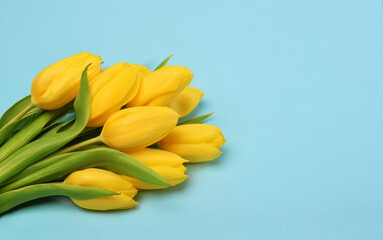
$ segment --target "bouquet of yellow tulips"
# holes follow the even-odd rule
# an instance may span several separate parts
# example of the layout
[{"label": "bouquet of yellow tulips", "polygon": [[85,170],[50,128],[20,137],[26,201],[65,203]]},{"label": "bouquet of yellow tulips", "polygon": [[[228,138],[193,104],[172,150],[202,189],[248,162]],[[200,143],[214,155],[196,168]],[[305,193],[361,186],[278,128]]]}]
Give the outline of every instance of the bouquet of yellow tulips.
[{"label": "bouquet of yellow tulips", "polygon": [[195,109],[204,95],[199,89],[189,86],[194,76],[188,68],[181,66],[166,66],[170,56],[166,59],[153,71],[142,65],[127,63],[118,63],[101,71],[101,57],[86,52],[82,52],[59,61],[42,70],[33,81],[30,95],[20,100],[4,113],[0,120],[0,214],[24,202],[48,196],[67,196],[77,205],[83,208],[95,210],[108,210],[127,209],[136,206],[135,196],[139,190],[168,188],[184,182],[187,178],[185,163],[193,163],[210,161],[219,157],[221,153],[220,148],[226,141],[218,127],[202,123],[210,114],[187,120],[182,119]]}]

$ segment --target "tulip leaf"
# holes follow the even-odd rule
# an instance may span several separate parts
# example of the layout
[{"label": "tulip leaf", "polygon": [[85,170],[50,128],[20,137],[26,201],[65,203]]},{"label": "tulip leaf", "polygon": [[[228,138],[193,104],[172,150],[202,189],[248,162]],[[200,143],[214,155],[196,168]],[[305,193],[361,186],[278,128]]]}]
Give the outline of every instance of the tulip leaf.
[{"label": "tulip leaf", "polygon": [[30,117],[33,115],[28,115],[29,120],[19,124],[20,125],[16,127],[20,130],[13,132],[8,139],[0,149],[0,163],[7,157],[18,149],[22,147],[28,143],[40,134],[43,130],[46,125],[53,119],[57,118],[67,111],[68,106],[62,108],[51,111],[36,111],[34,114],[38,117]]},{"label": "tulip leaf", "polygon": [[40,113],[36,113],[36,114],[25,117],[17,121],[5,126],[4,127],[0,129],[0,145],[4,143],[4,142],[15,134],[18,130],[22,129],[29,124],[37,117],[41,114]]},{"label": "tulip leaf", "polygon": [[53,126],[48,130],[44,133],[44,136],[51,136],[49,135],[53,136],[59,132],[60,131],[67,128],[71,127],[74,123],[74,119],[70,120],[66,122],[59,124],[53,127]]},{"label": "tulip leaf", "polygon": [[21,111],[31,104],[31,96],[29,95],[25,97],[17,102],[6,111],[2,116],[0,120],[0,129]]},{"label": "tulip leaf", "polygon": [[3,161],[0,164],[0,183],[21,171],[25,168],[62,147],[79,135],[85,127],[88,121],[90,114],[90,101],[91,103],[89,85],[87,75],[87,66],[83,72],[81,78],[80,91],[74,103],[74,108],[77,116],[75,122],[68,128],[64,131],[60,131],[55,134],[48,134],[26,145],[19,149]]},{"label": "tulip leaf", "polygon": [[33,185],[22,188],[4,193],[0,195],[0,215],[16,206],[29,201],[41,198],[53,196],[64,196],[72,198],[78,200],[87,200],[100,197],[118,195],[120,194],[112,191],[110,191],[96,188],[77,186],[60,183],[49,183],[45,184],[41,184]]},{"label": "tulip leaf", "polygon": [[46,111],[33,121],[29,124],[22,128],[3,145],[0,149],[0,162],[21,147],[28,143],[38,135],[49,121],[57,115],[61,113],[61,109],[53,111]]},{"label": "tulip leaf", "polygon": [[170,59],[173,55],[171,55],[168,57],[157,66],[154,71],[155,71],[165,66]]},{"label": "tulip leaf", "polygon": [[[7,191],[17,188],[12,187],[18,185],[22,186],[18,183],[14,183],[18,181],[20,179],[22,179],[40,170],[49,166],[50,165],[60,161],[66,158],[70,154],[74,154],[72,153],[67,153],[69,154],[64,154],[52,157],[49,157],[31,165],[21,171],[17,174],[11,177],[0,183],[0,187],[13,183],[13,186],[7,186],[5,190],[8,189]],[[29,184],[22,185],[23,186],[31,185],[33,183],[31,182],[37,183],[43,183],[43,181],[38,181],[34,178],[33,180],[29,180],[30,182]],[[52,179],[52,181],[57,180],[63,180],[58,178],[56,179]],[[53,130],[52,128],[52,133],[50,132],[46,133],[48,134],[53,134]],[[0,194],[1,192],[1,188],[0,189]]]},{"label": "tulip leaf", "polygon": [[78,152],[73,152],[55,156],[41,161],[25,169],[17,175],[10,179],[9,184],[0,189],[0,192],[4,192],[33,184],[60,180],[74,171],[89,168],[100,168],[123,175],[129,176],[150,184],[169,187],[171,185],[152,169],[141,162],[122,152],[104,147],[97,148]]},{"label": "tulip leaf", "polygon": [[40,108],[35,107],[33,108],[29,111],[20,119],[12,123],[7,125],[7,123],[11,120],[18,114],[26,108],[31,104],[31,96],[27,96],[20,100],[16,103],[4,113],[0,120],[0,145],[6,141],[9,137],[14,135],[14,132],[26,126],[40,114],[43,110],[40,109],[39,111],[35,110]]},{"label": "tulip leaf", "polygon": [[214,112],[212,112],[212,113],[204,115],[194,118],[188,120],[180,123],[177,125],[193,124],[199,123],[203,121],[208,118],[214,114]]},{"label": "tulip leaf", "polygon": [[37,107],[33,107],[32,109],[25,114],[22,118],[26,118],[32,115],[33,115],[44,112],[45,111],[47,110],[45,110]]},{"label": "tulip leaf", "polygon": [[45,131],[52,128],[57,126],[63,123],[67,123],[67,122],[72,120],[76,117],[74,116],[72,116],[73,110],[74,111],[73,107],[73,103],[70,103],[64,107],[61,113],[62,114],[57,115],[44,127],[43,131]]}]

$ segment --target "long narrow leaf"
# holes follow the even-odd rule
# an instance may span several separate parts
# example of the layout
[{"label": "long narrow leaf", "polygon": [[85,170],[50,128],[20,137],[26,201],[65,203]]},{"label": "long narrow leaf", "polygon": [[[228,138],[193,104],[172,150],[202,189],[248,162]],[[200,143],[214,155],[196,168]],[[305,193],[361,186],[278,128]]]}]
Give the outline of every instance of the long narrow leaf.
[{"label": "long narrow leaf", "polygon": [[33,107],[32,109],[25,114],[22,118],[26,118],[32,115],[34,115],[45,111],[47,111],[38,107]]},{"label": "long narrow leaf", "polygon": [[29,201],[41,198],[52,196],[64,196],[79,200],[87,200],[100,197],[118,195],[118,193],[106,190],[94,188],[77,186],[69,185],[61,183],[50,183],[46,184],[41,184],[29,186],[19,189],[7,192],[0,195],[0,215],[16,206]]},{"label": "long narrow leaf", "polygon": [[178,125],[193,124],[199,123],[205,120],[214,114],[214,112],[212,112],[212,113],[201,116],[185,121],[178,124]]},{"label": "long narrow leaf", "polygon": [[88,150],[60,155],[47,159],[33,165],[21,172],[16,177],[19,179],[7,185],[0,189],[0,192],[5,192],[25,186],[33,184],[52,181],[60,179],[77,170],[95,167],[105,169],[123,175],[130,176],[154,185],[165,186],[170,186],[170,184],[152,169],[141,162],[122,152],[104,147]]},{"label": "long narrow leaf", "polygon": [[165,66],[170,59],[173,55],[171,55],[168,57],[156,67],[154,71],[155,71]]},{"label": "long narrow leaf", "polygon": [[25,117],[0,129],[0,145],[4,143],[4,142],[15,134],[15,133],[29,124],[42,113],[41,112]]},{"label": "long narrow leaf", "polygon": [[0,129],[14,117],[22,110],[26,108],[31,102],[31,95],[27,96],[17,102],[6,111],[2,116],[0,120]]},{"label": "long narrow leaf", "polygon": [[3,145],[0,149],[0,162],[1,162],[7,157],[18,149],[26,144],[39,134],[47,122],[48,122],[54,117],[57,112],[57,110],[55,111],[48,111],[39,116],[39,117],[24,128],[19,131]]}]

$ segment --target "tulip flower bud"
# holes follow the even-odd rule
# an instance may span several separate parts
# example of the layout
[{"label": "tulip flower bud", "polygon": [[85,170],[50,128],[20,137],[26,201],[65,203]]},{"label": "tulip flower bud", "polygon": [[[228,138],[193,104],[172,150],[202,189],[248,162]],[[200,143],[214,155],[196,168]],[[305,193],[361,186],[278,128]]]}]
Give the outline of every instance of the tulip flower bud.
[{"label": "tulip flower bud", "polygon": [[106,122],[101,133],[101,138],[104,143],[110,147],[118,150],[125,151],[138,150],[136,149],[144,148],[160,140],[168,134],[177,124],[179,116],[175,111],[167,107],[153,106],[143,106],[141,107],[133,107],[124,109],[113,114]]},{"label": "tulip flower bud", "polygon": [[152,72],[149,70],[150,69],[142,65],[131,63],[128,64],[128,65],[133,68],[138,72],[139,72],[139,75],[140,73],[142,77]]},{"label": "tulip flower bud", "polygon": [[32,102],[37,106],[44,109],[51,110],[57,109],[64,106],[75,98],[78,93],[80,85],[81,75],[86,66],[91,64],[87,70],[89,83],[99,74],[101,67],[101,63],[102,61],[100,57],[87,52],[82,52],[61,60],[49,66],[40,72],[35,78],[32,84],[31,92]]},{"label": "tulip flower bud", "polygon": [[[151,168],[161,176],[168,182],[173,186],[181,183],[186,180],[188,176],[184,174],[187,169],[182,164],[188,161],[173,153],[157,149],[145,148],[136,151],[126,152],[130,156],[142,162]],[[166,188],[160,186],[152,185],[131,177],[123,176],[125,178],[129,181],[134,184],[137,189],[157,189]]]},{"label": "tulip flower bud", "polygon": [[203,92],[200,92],[200,90],[194,87],[187,87],[169,103],[169,107],[176,111],[177,112],[183,117],[187,115],[193,111],[196,108],[204,94]]},{"label": "tulip flower bud", "polygon": [[175,153],[191,162],[200,162],[209,161],[218,158],[222,152],[218,149],[226,142],[220,128],[212,125],[202,124],[188,124],[186,125],[181,125],[174,128],[164,139],[160,141],[159,145],[161,149],[171,152]]},{"label": "tulip flower bud", "polygon": [[122,106],[126,105],[135,95],[137,93],[141,77],[141,76],[130,64],[124,63],[118,63],[113,66],[105,69],[90,83],[91,99],[91,115],[87,125],[89,127],[99,127],[103,125],[110,115],[120,110]]},{"label": "tulip flower bud", "polygon": [[128,103],[128,106],[166,106],[185,88],[189,85],[194,75],[188,68],[181,66],[165,66],[156,71],[155,71],[144,76],[142,80],[137,94],[132,101]]},{"label": "tulip flower bud", "polygon": [[82,208],[94,210],[109,210],[126,209],[134,207],[138,204],[132,199],[137,193],[137,191],[133,185],[133,184],[119,175],[105,170],[93,168],[89,168],[84,170],[76,171],[71,174],[65,179],[64,184],[96,188],[113,191],[121,194],[118,195],[103,197],[87,200],[79,200],[71,199],[75,204]]}]

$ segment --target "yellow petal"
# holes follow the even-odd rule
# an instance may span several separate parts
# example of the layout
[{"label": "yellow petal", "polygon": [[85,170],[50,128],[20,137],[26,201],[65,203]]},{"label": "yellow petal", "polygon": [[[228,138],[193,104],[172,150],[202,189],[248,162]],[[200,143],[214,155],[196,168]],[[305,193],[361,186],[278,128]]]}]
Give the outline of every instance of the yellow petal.
[{"label": "yellow petal", "polygon": [[131,102],[129,102],[128,106],[143,106],[147,105],[156,106],[165,106],[169,104],[173,99],[176,96],[185,88],[189,85],[193,77],[193,75],[189,69],[185,67],[179,66],[165,66],[158,70],[150,73],[144,76],[142,80],[137,94]]},{"label": "yellow petal", "polygon": [[51,110],[59,108],[65,105],[74,99],[77,95],[79,90],[81,75],[87,65],[91,64],[88,68],[88,79],[90,83],[99,73],[101,69],[101,57],[85,52],[76,54],[51,65],[46,68],[37,75],[32,84],[31,92],[32,98],[32,102],[37,106],[41,108]]},{"label": "yellow petal", "polygon": [[117,112],[107,119],[101,134],[102,141],[110,147],[119,150],[126,151],[130,151],[146,147],[160,140],[168,134],[177,124],[179,116],[175,111],[167,107],[151,106],[145,106],[141,107],[131,107]]},{"label": "yellow petal", "polygon": [[108,210],[125,209],[133,207],[138,204],[132,199],[136,195],[137,191],[133,184],[126,179],[119,175],[112,172],[100,169],[92,168],[76,171],[71,174],[65,179],[64,184],[96,188],[113,191],[121,194],[119,195],[109,196],[96,198],[88,200],[81,200],[71,199],[75,204],[83,208],[95,210]]},{"label": "yellow petal", "polygon": [[104,211],[108,210],[112,210],[127,209],[135,207],[138,203],[134,201],[134,200],[123,194],[112,196],[106,197],[102,197],[94,199],[86,200],[76,200],[71,198],[72,201],[77,205],[82,208],[86,209]]},{"label": "yellow petal", "polygon": [[218,136],[222,134],[220,128],[212,125],[204,124],[184,124],[186,125],[181,125],[174,128],[161,142],[168,143],[206,143],[216,141]]},{"label": "yellow petal", "polygon": [[130,64],[128,65],[132,67],[142,75],[140,76],[144,76],[152,72],[149,70],[150,69],[142,65],[132,63],[128,63]]},{"label": "yellow petal", "polygon": [[118,63],[111,67],[106,69],[94,79],[90,86],[92,103],[91,108],[91,115],[88,124],[89,127],[98,127],[103,125],[112,114],[120,110],[122,106],[128,103],[135,95],[137,93],[141,77],[138,72],[127,63]]},{"label": "yellow petal", "polygon": [[175,110],[176,111],[183,117],[187,115],[195,109],[199,103],[204,94],[203,92],[200,92],[200,90],[194,87],[187,87],[170,102],[169,107]]},{"label": "yellow petal", "polygon": [[118,192],[123,192],[128,195],[132,198],[136,195],[137,191],[133,186],[133,184],[123,178],[119,175],[112,172],[101,169],[93,168],[88,168],[88,169],[76,171],[69,175],[64,182],[65,184],[97,188]]},{"label": "yellow petal", "polygon": [[170,152],[157,149],[145,148],[135,151],[126,152],[127,154],[136,159],[142,162],[146,165],[150,167],[159,166],[167,166],[175,168],[182,166],[184,165],[182,164],[188,161],[175,154]]},{"label": "yellow petal", "polygon": [[224,137],[222,133],[221,133],[214,138],[214,139],[209,142],[209,143],[213,145],[217,148],[219,148],[223,146],[226,142],[226,139]]},{"label": "yellow petal", "polygon": [[160,147],[161,149],[175,153],[193,163],[194,162],[199,162],[210,161],[215,159],[219,157],[222,153],[217,147],[212,144],[208,143],[192,144],[179,144],[169,143],[169,144],[161,142]]},{"label": "yellow petal", "polygon": [[[167,166],[158,166],[154,167],[150,167],[161,176],[173,186],[174,186],[181,183],[186,180],[189,177],[183,173],[186,171],[186,168],[183,169],[175,168]],[[167,187],[165,187],[148,184],[144,182],[134,178],[123,176],[125,178],[134,184],[134,186],[138,189],[143,189],[147,190],[152,189],[162,189]]]}]

